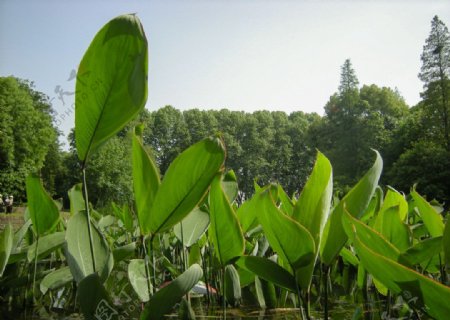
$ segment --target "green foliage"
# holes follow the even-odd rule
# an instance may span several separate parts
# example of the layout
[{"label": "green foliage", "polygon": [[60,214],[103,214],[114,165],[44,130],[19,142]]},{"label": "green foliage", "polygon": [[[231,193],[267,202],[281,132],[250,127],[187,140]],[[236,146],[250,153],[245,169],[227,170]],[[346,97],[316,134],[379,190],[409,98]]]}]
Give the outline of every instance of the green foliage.
[{"label": "green foliage", "polygon": [[195,208],[179,223],[174,227],[174,233],[180,242],[182,241],[184,246],[190,247],[196,243],[204,234],[209,226],[210,220],[208,213],[199,208]]},{"label": "green foliage", "polygon": [[38,176],[29,175],[26,180],[26,185],[28,201],[28,208],[33,225],[33,229],[38,236],[40,236],[50,232],[54,229],[59,221],[59,211],[55,203],[45,191]]},{"label": "green foliage", "polygon": [[50,148],[53,148],[58,136],[57,130],[53,127],[51,115],[52,111],[48,99],[42,94],[34,90],[32,83],[12,77],[0,77],[0,131],[0,189],[3,194],[14,194],[16,202],[25,199],[25,180],[27,175],[37,171],[42,167]]},{"label": "green foliage", "polygon": [[79,65],[76,84],[75,134],[78,156],[84,166],[90,153],[96,150],[99,146],[125,126],[131,119],[135,117],[144,106],[147,98],[147,41],[141,24],[136,15],[124,15],[115,18],[106,24],[95,36]]},{"label": "green foliage", "polygon": [[168,285],[155,294],[146,305],[144,310],[141,316],[140,320],[162,319],[165,314],[172,308],[175,303],[179,302],[184,295],[188,293],[191,289],[201,278],[203,274],[201,267],[196,264],[194,264],[182,274]]},{"label": "green foliage", "polygon": [[13,232],[12,228],[10,224],[8,224],[2,232],[1,230],[0,237],[0,278],[3,274],[5,269],[8,262],[9,257],[13,248]]},{"label": "green foliage", "polygon": [[[94,273],[90,245],[90,237],[88,231],[88,222],[86,213],[83,211],[71,216],[67,224],[67,229],[65,234],[66,240],[66,256],[68,264],[75,281],[78,283],[88,276]],[[99,230],[93,225],[91,226],[92,236],[92,245],[94,252],[96,271],[100,277],[103,283],[108,277],[113,267],[113,257],[108,244]]]}]

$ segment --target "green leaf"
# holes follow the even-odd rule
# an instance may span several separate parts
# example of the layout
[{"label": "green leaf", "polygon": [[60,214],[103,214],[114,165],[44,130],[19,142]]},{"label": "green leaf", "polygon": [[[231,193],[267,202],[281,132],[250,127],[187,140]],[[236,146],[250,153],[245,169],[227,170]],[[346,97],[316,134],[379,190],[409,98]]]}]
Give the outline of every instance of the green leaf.
[{"label": "green leaf", "polygon": [[295,270],[308,265],[314,259],[315,247],[314,240],[308,230],[290,217],[284,214],[276,207],[272,193],[278,192],[276,186],[271,186],[259,195],[259,214],[258,219],[262,226],[267,239],[274,251],[278,253],[281,257],[289,263],[291,267]]},{"label": "green leaf", "polygon": [[183,296],[190,291],[193,286],[202,278],[203,274],[201,267],[195,263],[182,274],[168,285],[160,290],[152,296],[150,300],[146,305],[144,310],[141,316],[141,320],[163,319],[163,316],[169,312],[176,303],[180,301]]},{"label": "green leaf", "polygon": [[258,226],[257,216],[258,198],[257,193],[255,193],[252,198],[246,201],[237,209],[236,214],[241,226],[244,233],[246,233],[250,230]]},{"label": "green leaf", "polygon": [[225,294],[226,300],[230,305],[235,307],[239,305],[242,296],[239,275],[237,271],[233,265],[227,265],[225,268]]},{"label": "green leaf", "polygon": [[302,288],[307,289],[311,281],[314,268],[318,253],[324,227],[329,215],[333,188],[332,175],[332,168],[330,162],[322,153],[318,152],[316,162],[312,172],[294,208],[292,218],[308,230],[314,239],[315,247],[315,255],[311,262],[306,266],[298,270],[298,275]]},{"label": "green leaf", "polygon": [[404,299],[411,304],[417,309],[425,310],[428,314],[437,319],[446,319],[450,313],[450,288],[432,280],[372,250],[355,235],[354,240],[355,248],[365,269],[392,291],[397,294],[402,294]]},{"label": "green leaf", "polygon": [[442,250],[442,243],[443,238],[441,237],[432,238],[426,239],[418,243],[411,247],[403,253],[401,254],[399,262],[404,262],[412,266],[426,262],[427,262],[436,255],[438,255]]},{"label": "green leaf", "polygon": [[128,265],[128,277],[131,284],[141,301],[145,302],[149,301],[149,292],[148,288],[149,284],[146,273],[145,268],[145,261],[142,259],[132,259]]},{"label": "green leaf", "polygon": [[342,216],[342,221],[343,227],[349,238],[353,241],[356,235],[365,243],[370,247],[370,249],[391,259],[397,261],[401,252],[382,236],[382,235],[359,220],[355,218],[349,213],[346,210]]},{"label": "green leaf", "polygon": [[37,248],[37,259],[39,260],[46,257],[52,252],[63,246],[65,242],[65,232],[56,232],[39,238],[28,248],[27,257],[28,262],[32,262],[34,260],[36,252],[36,246]]},{"label": "green leaf", "polygon": [[14,253],[21,248],[21,244],[29,228],[32,224],[32,223],[31,219],[28,219],[20,228],[14,235],[12,253]]},{"label": "green leaf", "polygon": [[82,188],[82,184],[80,183],[75,185],[68,191],[68,195],[70,200],[70,211],[71,215],[73,215],[81,211],[85,210],[85,202],[83,197]]},{"label": "green leaf", "polygon": [[412,235],[412,233],[407,224],[404,223],[401,218],[402,212],[400,205],[396,205],[391,207],[385,207],[383,204],[383,208],[380,211],[377,217],[375,222],[374,229],[381,233],[386,239],[402,252],[406,251],[410,247]]},{"label": "green leaf", "polygon": [[183,246],[190,247],[198,241],[206,231],[210,223],[210,219],[208,213],[203,211],[199,208],[195,208],[179,223],[174,227],[174,232],[179,241],[183,241]]},{"label": "green leaf", "polygon": [[280,266],[275,262],[266,258],[259,257],[253,256],[242,256],[236,263],[239,267],[248,270],[252,272],[259,277],[267,281],[271,282],[280,287],[291,291],[296,293],[296,285],[295,278],[286,270]]},{"label": "green leaf", "polygon": [[102,281],[97,273],[89,275],[80,281],[77,292],[76,299],[84,316],[84,319],[91,320],[105,319],[112,320],[119,320],[119,313],[114,307],[108,294],[102,283]]},{"label": "green leaf", "polygon": [[347,194],[332,211],[328,220],[325,226],[324,234],[324,238],[320,245],[321,261],[327,265],[330,265],[341,249],[347,240],[347,236],[342,225],[342,216],[344,212],[344,205],[353,216],[359,217],[363,214],[371,199],[378,184],[383,165],[381,157],[376,150],[376,159],[373,165],[360,180]]},{"label": "green leaf", "polygon": [[137,243],[134,242],[118,247],[113,250],[113,254],[114,262],[116,263],[120,261],[124,260],[133,256],[136,250],[136,244]]},{"label": "green leaf", "polygon": [[59,221],[59,212],[57,206],[49,195],[45,191],[38,176],[29,175],[26,179],[26,185],[28,204],[28,208],[30,213],[30,217],[33,223],[33,227],[37,235],[43,235],[48,232],[51,232],[56,226]]},{"label": "green leaf", "polygon": [[94,151],[103,143],[121,129],[143,109],[147,98],[147,73],[148,66],[147,41],[141,23],[135,14],[129,14],[116,17],[105,25],[95,36],[80,63],[77,75],[75,98],[75,132],[76,146],[79,159],[85,163],[90,153]]},{"label": "green leaf", "polygon": [[112,203],[111,203],[114,215],[123,222],[124,226],[129,232],[133,232],[134,228],[133,216],[127,204],[124,204],[121,208],[117,206],[113,201]]},{"label": "green leaf", "polygon": [[13,239],[14,235],[13,230],[10,224],[8,224],[5,228],[0,234],[0,277],[2,276],[8,262],[13,246]]},{"label": "green leaf", "polygon": [[381,209],[380,207],[380,212],[388,209],[391,207],[398,206],[398,210],[400,218],[401,221],[404,222],[407,216],[408,212],[408,204],[403,195],[401,194],[397,191],[390,187],[389,188],[385,197]]},{"label": "green leaf", "polygon": [[133,164],[133,183],[138,219],[141,231],[142,232],[147,229],[144,225],[150,217],[151,213],[151,208],[154,202],[155,197],[160,185],[160,180],[159,173],[152,159],[145,149],[139,136],[135,134],[133,136],[132,156]]},{"label": "green leaf", "polygon": [[222,180],[222,187],[226,196],[231,204],[234,202],[238,194],[238,185],[236,176],[233,170],[229,170],[223,175]]},{"label": "green leaf", "polygon": [[202,199],[205,195],[212,180],[224,164],[225,156],[225,150],[222,141],[218,138],[210,138],[201,141],[193,145],[178,156],[170,165],[158,190],[151,210],[152,215],[143,217],[144,234],[150,233],[154,234],[165,231],[169,229],[184,218]]},{"label": "green leaf", "polygon": [[236,215],[223,190],[221,182],[221,175],[217,174],[211,185],[211,188],[209,196],[210,214],[210,218],[211,222],[209,232],[217,258],[223,267],[233,259],[242,255],[244,251],[244,238]]},{"label": "green leaf", "polygon": [[[88,229],[88,220],[85,211],[83,211],[72,216],[67,223],[66,238],[67,247],[66,248],[66,255],[67,261],[75,281],[79,283],[84,278],[94,272],[93,268]],[[113,257],[111,253],[107,242],[95,226],[91,224],[96,270],[102,281],[106,280],[113,267]]]},{"label": "green leaf", "polygon": [[40,283],[40,289],[42,293],[42,294],[46,294],[48,290],[54,290],[59,288],[73,281],[73,277],[68,266],[66,266],[59,269],[53,271],[45,276]]},{"label": "green leaf", "polygon": [[353,265],[353,266],[358,267],[359,263],[359,260],[353,252],[345,247],[344,246],[340,252],[340,255],[343,259],[344,263],[347,263]]},{"label": "green leaf", "polygon": [[280,202],[280,210],[289,216],[292,216],[293,214],[294,209],[294,205],[289,197],[284,190],[281,185],[278,185],[278,199]]},{"label": "green leaf", "polygon": [[423,221],[431,236],[434,237],[443,236],[444,226],[443,219],[441,215],[422,197],[414,190],[411,193],[411,195]]}]

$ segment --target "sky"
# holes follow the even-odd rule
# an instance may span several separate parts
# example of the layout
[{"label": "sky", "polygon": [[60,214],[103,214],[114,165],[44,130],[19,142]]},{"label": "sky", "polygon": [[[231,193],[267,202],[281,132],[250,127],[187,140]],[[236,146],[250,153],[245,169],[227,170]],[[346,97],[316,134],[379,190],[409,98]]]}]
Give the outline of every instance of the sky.
[{"label": "sky", "polygon": [[124,13],[137,13],[142,23],[149,42],[149,93],[146,108],[153,111],[169,104],[180,110],[196,108],[204,110],[225,108],[244,111],[269,110],[315,112],[322,115],[325,104],[339,86],[340,68],[347,57],[351,60],[360,84],[374,84],[398,89],[408,105],[413,106],[419,101],[422,84],[417,76],[421,65],[420,54],[430,31],[432,16],[437,15],[450,28],[450,0],[358,1],[230,0],[138,1],[100,0],[88,1],[46,0],[36,1],[14,0],[0,0],[0,76],[14,76],[33,81],[36,89],[48,95],[57,113],[55,123],[65,135],[74,125],[73,95],[75,84],[73,76],[86,49],[98,30],[111,19]]}]

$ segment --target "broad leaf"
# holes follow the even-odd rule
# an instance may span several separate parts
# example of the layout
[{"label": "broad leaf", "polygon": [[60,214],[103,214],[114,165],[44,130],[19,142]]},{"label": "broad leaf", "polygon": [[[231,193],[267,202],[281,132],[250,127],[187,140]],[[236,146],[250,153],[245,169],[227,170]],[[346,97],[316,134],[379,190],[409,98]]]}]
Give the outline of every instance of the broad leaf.
[{"label": "broad leaf", "polygon": [[52,231],[56,226],[59,221],[59,211],[56,205],[50,196],[46,193],[38,176],[29,175],[26,180],[26,186],[28,203],[28,207],[31,219],[33,223],[33,227],[37,235],[44,235],[44,234]]},{"label": "broad leaf", "polygon": [[225,268],[225,294],[226,300],[231,306],[235,307],[239,305],[242,295],[239,275],[237,271],[233,265],[227,265]]},{"label": "broad leaf", "polygon": [[342,225],[342,216],[344,212],[344,205],[353,216],[359,217],[363,214],[373,195],[378,184],[382,169],[383,163],[381,157],[376,150],[376,159],[373,165],[361,179],[347,194],[332,211],[328,220],[325,226],[324,234],[324,238],[320,245],[321,261],[329,266],[341,249],[347,240],[347,236]]},{"label": "broad leaf", "polygon": [[80,183],[75,185],[68,191],[68,195],[70,200],[70,211],[71,215],[73,215],[81,211],[85,210],[85,203],[82,191],[82,184]]},{"label": "broad leaf", "polygon": [[131,284],[141,301],[145,302],[149,301],[149,283],[145,269],[145,261],[142,259],[132,259],[128,265],[128,277]]},{"label": "broad leaf", "polygon": [[132,156],[133,164],[133,182],[135,199],[138,219],[141,231],[148,229],[143,224],[148,221],[151,214],[151,208],[160,184],[160,180],[159,173],[152,159],[145,149],[139,136],[135,134],[133,136]]},{"label": "broad leaf", "polygon": [[[88,229],[88,220],[85,211],[83,211],[72,216],[67,223],[66,238],[66,257],[71,271],[75,281],[79,283],[82,279],[91,274],[94,273],[91,252]],[[93,241],[93,246],[95,259],[96,271],[99,275],[102,281],[106,280],[113,267],[113,257],[110,251],[108,244],[96,227],[91,223],[91,229]]]},{"label": "broad leaf", "polygon": [[212,241],[216,255],[221,265],[224,266],[233,259],[242,255],[244,251],[244,238],[236,215],[223,190],[221,182],[221,175],[217,174],[211,185],[211,188],[209,196],[210,216],[211,224],[210,223],[209,235]]},{"label": "broad leaf", "polygon": [[397,261],[400,255],[400,251],[388,241],[379,233],[351,215],[346,210],[342,216],[342,222],[344,229],[351,241],[353,241],[356,233],[360,239],[370,247],[370,249],[391,259]]},{"label": "broad leaf", "polygon": [[119,320],[119,314],[112,303],[108,293],[103,285],[99,275],[95,273],[89,275],[80,281],[77,291],[76,300],[80,307],[81,311],[84,315],[84,319],[91,320],[105,319],[112,320]]},{"label": "broad leaf", "polygon": [[195,263],[182,274],[168,285],[160,290],[152,296],[150,300],[146,305],[144,310],[141,316],[141,320],[163,319],[163,316],[169,312],[176,303],[180,301],[183,296],[188,293],[195,284],[202,278],[203,274],[201,267]]},{"label": "broad leaf", "polygon": [[403,253],[401,254],[399,262],[404,262],[412,266],[426,262],[427,262],[442,251],[442,243],[443,238],[441,237],[432,238],[426,239],[418,243],[411,247]]},{"label": "broad leaf", "polygon": [[308,265],[314,259],[315,247],[314,240],[308,230],[290,217],[284,214],[276,207],[272,193],[276,194],[277,190],[276,186],[271,186],[259,195],[259,214],[258,219],[262,226],[267,239],[274,251],[278,253],[281,257],[289,263],[291,267],[295,270]]},{"label": "broad leaf", "polygon": [[381,233],[383,236],[401,252],[405,251],[409,248],[411,243],[412,233],[407,224],[404,223],[401,218],[402,212],[400,205],[396,205],[391,207],[386,208],[383,204],[383,208],[380,211],[377,217],[375,222],[374,229]]},{"label": "broad leaf", "polygon": [[258,226],[257,216],[258,204],[258,197],[256,192],[252,197],[252,198],[246,201],[237,209],[236,214],[237,216],[243,231],[245,233]]},{"label": "broad leaf", "polygon": [[42,294],[46,294],[48,290],[54,290],[59,288],[73,281],[73,277],[68,266],[66,266],[59,269],[53,271],[45,276],[40,283],[40,289],[42,293]]},{"label": "broad leaf", "polygon": [[136,244],[137,243],[133,242],[128,244],[115,248],[112,253],[113,253],[114,262],[116,263],[131,257],[135,254],[136,248]]},{"label": "broad leaf", "polygon": [[147,41],[141,23],[135,14],[129,14],[116,17],[105,25],[96,35],[80,62],[77,76],[75,98],[75,135],[77,152],[80,160],[85,163],[90,153],[94,151],[103,143],[121,129],[143,109],[147,98],[147,71],[148,67],[147,48]]},{"label": "broad leaf", "polygon": [[238,185],[236,176],[233,170],[229,170],[223,175],[222,180],[222,185],[224,192],[228,199],[231,204],[234,202],[238,194]]},{"label": "broad leaf", "polygon": [[293,214],[294,209],[294,205],[292,202],[292,201],[286,193],[281,185],[279,183],[278,188],[278,199],[280,202],[280,210],[289,216],[292,216]]},{"label": "broad leaf", "polygon": [[243,268],[252,272],[259,277],[267,281],[271,282],[280,287],[291,291],[296,293],[297,287],[296,289],[295,279],[289,272],[280,266],[275,262],[266,258],[250,256],[243,256],[235,263],[241,268]]},{"label": "broad leaf", "polygon": [[201,141],[193,145],[178,156],[170,165],[158,190],[151,209],[152,215],[143,217],[144,234],[150,233],[154,234],[165,231],[169,229],[184,218],[202,199],[205,195],[212,180],[224,164],[225,156],[225,150],[222,141],[218,138],[210,138]]},{"label": "broad leaf", "polygon": [[355,235],[354,240],[355,248],[362,264],[366,270],[392,291],[397,294],[401,294],[414,308],[423,310],[436,319],[447,319],[450,312],[450,288],[445,286],[410,269],[372,250]]},{"label": "broad leaf", "polygon": [[2,276],[8,262],[13,246],[13,239],[14,235],[13,230],[10,224],[8,224],[3,231],[0,232],[0,277]]},{"label": "broad leaf", "polygon": [[434,237],[443,236],[444,226],[443,219],[441,215],[422,197],[414,190],[411,193],[412,198],[414,199],[414,203],[417,207],[421,217],[423,221],[431,236]]},{"label": "broad leaf", "polygon": [[27,257],[28,263],[34,260],[36,253],[36,246],[37,248],[37,260],[44,258],[52,252],[61,247],[62,247],[65,242],[65,232],[56,232],[39,238],[28,248]]},{"label": "broad leaf", "polygon": [[332,168],[330,162],[322,153],[318,152],[316,162],[312,172],[294,208],[292,218],[298,222],[310,232],[314,240],[315,246],[315,256],[309,264],[298,271],[298,276],[301,284],[304,289],[308,288],[311,281],[315,263],[318,255],[319,247],[322,237],[322,232],[329,215],[332,195],[332,189],[333,185],[332,178]]},{"label": "broad leaf", "polygon": [[184,246],[190,247],[198,241],[206,231],[210,223],[210,219],[208,213],[203,211],[199,208],[196,208],[188,214],[183,220],[174,227],[174,232],[176,236],[180,242],[182,241]]}]

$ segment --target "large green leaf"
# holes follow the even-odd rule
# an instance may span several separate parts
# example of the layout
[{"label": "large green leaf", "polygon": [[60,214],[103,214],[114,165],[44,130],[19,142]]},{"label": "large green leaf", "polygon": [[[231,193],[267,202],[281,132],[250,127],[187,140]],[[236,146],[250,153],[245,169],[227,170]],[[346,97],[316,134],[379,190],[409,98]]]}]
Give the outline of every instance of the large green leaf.
[{"label": "large green leaf", "polygon": [[202,278],[203,274],[201,267],[195,263],[182,274],[168,285],[160,290],[152,296],[150,300],[146,305],[144,310],[141,316],[141,320],[163,319],[164,315],[168,313],[176,303],[180,301],[183,296],[190,291],[193,286]]},{"label": "large green leaf", "polygon": [[429,238],[422,241],[409,248],[405,252],[401,254],[399,262],[403,262],[412,266],[415,265],[430,261],[433,257],[439,254],[442,250],[442,243],[443,237],[436,237],[434,238]]},{"label": "large green leaf", "polygon": [[47,291],[57,289],[73,281],[73,277],[68,266],[66,266],[59,269],[53,271],[45,276],[40,283],[40,289],[42,293],[42,294],[46,294]]},{"label": "large green leaf", "polygon": [[378,214],[375,222],[374,229],[381,233],[386,239],[402,252],[406,251],[410,247],[411,243],[412,233],[407,224],[403,222],[401,217],[402,213],[402,208],[398,205],[386,208],[383,204],[383,207]]},{"label": "large green leaf", "polygon": [[38,238],[28,249],[27,255],[28,263],[34,260],[36,253],[36,247],[37,249],[37,260],[41,259],[45,257],[52,252],[61,247],[62,247],[65,242],[65,232],[57,232]]},{"label": "large green leaf", "polygon": [[[66,238],[66,256],[70,269],[75,280],[79,283],[82,279],[91,274],[94,273],[90,245],[88,229],[88,219],[84,210],[72,216],[67,223]],[[94,254],[95,258],[96,271],[99,275],[102,281],[105,281],[111,272],[113,265],[113,256],[107,242],[95,226],[91,223],[91,228]]]},{"label": "large green leaf", "polygon": [[298,275],[301,285],[304,289],[308,288],[311,281],[315,263],[318,255],[319,247],[321,241],[323,229],[327,220],[330,210],[333,183],[332,180],[332,168],[330,162],[322,153],[318,152],[316,162],[312,172],[294,208],[292,218],[298,222],[309,231],[313,238],[315,243],[315,255],[313,259],[309,264],[298,271]]},{"label": "large green leaf", "polygon": [[150,216],[143,216],[144,234],[150,233],[154,234],[165,231],[169,229],[184,218],[202,199],[206,193],[210,184],[217,172],[221,169],[224,164],[225,156],[225,150],[221,139],[217,138],[207,138],[193,145],[178,156],[170,165],[159,188],[153,203]]},{"label": "large green leaf", "polygon": [[131,284],[141,301],[145,302],[149,301],[149,281],[148,281],[145,269],[145,261],[142,259],[132,259],[128,265],[128,277]]},{"label": "large green leaf", "polygon": [[230,203],[234,202],[238,194],[238,185],[236,176],[233,170],[229,170],[223,175],[222,180],[222,185],[224,192],[228,199]]},{"label": "large green leaf", "polygon": [[183,220],[174,227],[174,232],[179,241],[183,241],[183,246],[190,247],[198,241],[206,231],[210,223],[210,219],[208,213],[204,211],[199,208],[196,208],[188,214]]},{"label": "large green leaf", "polygon": [[56,205],[50,196],[47,194],[42,185],[39,177],[30,174],[26,179],[26,186],[28,203],[28,207],[31,219],[33,223],[33,227],[37,235],[42,235],[53,230],[59,221],[59,211]]},{"label": "large green leaf", "polygon": [[136,242],[131,242],[131,243],[118,247],[114,248],[113,253],[114,262],[116,263],[131,257],[135,254],[136,248]]},{"label": "large green leaf", "polygon": [[359,220],[355,218],[349,213],[345,211],[342,216],[342,223],[345,231],[352,242],[356,233],[361,240],[369,246],[371,250],[378,253],[388,257],[393,260],[397,261],[399,259],[400,251],[388,241],[379,233],[370,227]]},{"label": "large green leaf", "polygon": [[277,186],[270,186],[265,191],[259,194],[259,214],[258,219],[262,226],[265,234],[273,250],[279,254],[283,260],[287,261],[294,270],[309,265],[314,258],[315,250],[315,244],[313,238],[308,230],[290,217],[282,213],[276,206],[272,195],[277,193]]},{"label": "large green leaf", "polygon": [[296,289],[295,279],[289,272],[280,266],[275,262],[266,258],[253,256],[243,256],[235,263],[241,268],[243,268],[252,272],[259,277],[275,284],[280,287],[291,291],[296,293],[297,287]]},{"label": "large green leaf", "polygon": [[231,306],[235,307],[239,305],[242,295],[239,275],[237,271],[233,265],[230,264],[225,267],[225,294],[226,300]]},{"label": "large green leaf", "polygon": [[102,281],[97,273],[89,275],[80,281],[77,292],[76,299],[84,316],[84,319],[89,320],[97,320],[102,319],[115,320],[119,320],[119,312],[117,311],[112,303],[108,293],[102,283]]},{"label": "large green leaf", "polygon": [[209,232],[217,258],[223,267],[233,259],[242,255],[244,251],[244,238],[236,215],[227,197],[224,192],[221,182],[221,174],[217,174],[211,185],[209,197],[210,213],[210,218],[211,222]]},{"label": "large green leaf", "polygon": [[257,197],[258,191],[252,197],[252,198],[246,201],[237,209],[236,214],[241,226],[244,233],[246,233],[257,226],[258,224],[257,216],[258,196]]},{"label": "large green leaf", "polygon": [[13,230],[10,224],[8,224],[5,228],[0,234],[0,277],[2,276],[8,262],[9,257],[11,253],[13,246],[13,239],[14,235]]},{"label": "large green leaf", "polygon": [[84,198],[82,192],[82,184],[80,183],[75,185],[68,191],[68,195],[70,200],[70,211],[71,215],[73,215],[83,210],[85,210],[85,203]]},{"label": "large green leaf", "polygon": [[86,162],[88,155],[122,128],[143,109],[147,98],[147,72],[148,66],[147,41],[141,23],[135,14],[129,14],[116,17],[105,25],[96,35],[80,62],[77,76],[75,98],[75,137],[78,156],[81,161]]},{"label": "large green leaf", "polygon": [[117,206],[114,202],[111,203],[113,211],[113,212],[116,217],[121,220],[124,225],[124,226],[129,232],[133,232],[134,228],[134,225],[133,216],[127,204],[124,204],[121,208]]},{"label": "large green leaf", "polygon": [[357,233],[353,241],[360,260],[365,269],[377,279],[396,294],[402,294],[410,304],[417,309],[423,310],[436,319],[447,319],[450,312],[450,288],[432,280],[392,260],[387,257],[372,250],[359,238]]},{"label": "large green leaf", "polygon": [[423,221],[431,236],[436,237],[443,235],[444,227],[443,219],[441,215],[422,197],[414,190],[411,193],[414,203],[417,207],[420,215]]},{"label": "large green leaf", "polygon": [[373,165],[360,180],[347,194],[332,211],[328,220],[325,226],[324,234],[324,238],[320,245],[321,261],[329,266],[341,249],[347,240],[347,236],[344,230],[341,222],[344,209],[344,205],[351,214],[357,217],[363,214],[373,195],[378,184],[382,169],[383,163],[381,157],[376,150],[376,159]]},{"label": "large green leaf", "polygon": [[135,199],[138,219],[141,231],[146,230],[144,223],[147,222],[150,216],[153,203],[160,184],[160,180],[159,173],[152,159],[145,149],[139,136],[135,133],[133,136],[132,158],[133,162],[133,182]]}]

